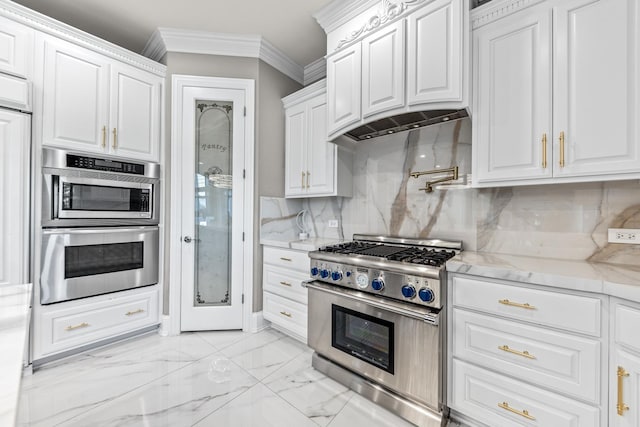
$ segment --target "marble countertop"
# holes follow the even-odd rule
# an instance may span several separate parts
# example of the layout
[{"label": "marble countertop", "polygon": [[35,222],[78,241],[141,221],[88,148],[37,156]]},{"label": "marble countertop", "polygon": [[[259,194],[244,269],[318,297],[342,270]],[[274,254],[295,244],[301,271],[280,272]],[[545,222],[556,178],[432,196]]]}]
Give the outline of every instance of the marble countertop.
[{"label": "marble countertop", "polygon": [[262,245],[278,247],[282,248],[309,251],[313,251],[324,246],[337,244],[342,242],[343,240],[326,238],[308,238],[310,239],[285,241],[286,240],[265,239],[261,239],[260,242]]},{"label": "marble countertop", "polygon": [[640,266],[610,264],[581,261],[562,260],[510,255],[464,251],[447,262],[447,272],[462,273],[491,278],[514,281],[580,291],[599,293],[640,302]]},{"label": "marble countertop", "polygon": [[0,350],[0,398],[0,426],[11,426],[15,425],[15,419],[18,402],[20,385],[22,374],[24,350],[28,332],[32,284],[0,287]]}]

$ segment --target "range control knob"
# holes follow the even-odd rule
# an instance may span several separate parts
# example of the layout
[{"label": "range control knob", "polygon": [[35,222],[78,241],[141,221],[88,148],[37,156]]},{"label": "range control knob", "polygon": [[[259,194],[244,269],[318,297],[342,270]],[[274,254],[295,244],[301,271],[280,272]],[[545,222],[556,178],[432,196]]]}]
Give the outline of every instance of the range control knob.
[{"label": "range control knob", "polygon": [[348,271],[345,272],[345,274],[347,278],[351,277],[352,273],[352,272],[348,270]]},{"label": "range control knob", "polygon": [[416,291],[414,287],[410,285],[404,285],[401,289],[402,293],[405,298],[411,299],[415,298],[416,294]]},{"label": "range control knob", "polygon": [[312,276],[317,276],[319,273],[319,269],[315,266],[311,268],[310,272]]},{"label": "range control knob", "polygon": [[339,281],[343,278],[343,274],[339,269],[338,271],[334,271],[331,273],[331,277],[333,281]]},{"label": "range control knob", "polygon": [[320,277],[324,279],[328,278],[330,274],[329,270],[323,268],[323,269],[320,270]]},{"label": "range control knob", "polygon": [[435,299],[435,295],[433,291],[429,288],[421,288],[418,293],[420,299],[425,302],[431,302]]},{"label": "range control knob", "polygon": [[382,291],[384,288],[384,280],[381,278],[375,278],[377,279],[373,279],[371,283],[371,287],[376,291]]}]

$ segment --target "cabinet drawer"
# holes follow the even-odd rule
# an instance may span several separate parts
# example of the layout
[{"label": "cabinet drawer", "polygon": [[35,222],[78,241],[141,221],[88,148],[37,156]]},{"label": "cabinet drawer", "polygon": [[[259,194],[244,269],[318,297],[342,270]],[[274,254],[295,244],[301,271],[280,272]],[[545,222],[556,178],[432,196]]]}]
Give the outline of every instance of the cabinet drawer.
[{"label": "cabinet drawer", "polygon": [[621,344],[630,348],[637,352],[640,352],[640,336],[637,329],[640,325],[640,309],[631,306],[624,303],[617,303],[614,305],[615,319],[615,334],[614,338],[616,343]]},{"label": "cabinet drawer", "polygon": [[308,276],[309,274],[310,260],[306,251],[299,251],[288,249],[269,247],[264,247],[263,258],[263,263],[298,271],[304,273]]},{"label": "cabinet drawer", "polygon": [[124,296],[115,297],[107,300],[75,307],[49,311],[42,314],[42,342],[43,354],[53,353],[92,343],[107,338],[159,323],[158,306],[158,292],[155,288],[153,291]]},{"label": "cabinet drawer", "polygon": [[600,425],[600,413],[599,409],[521,382],[494,373],[454,359],[453,364],[453,394],[450,406],[457,411],[492,427],[536,426],[570,427],[595,427]]},{"label": "cabinet drawer", "polygon": [[527,325],[457,309],[453,309],[453,356],[515,377],[522,380],[590,401],[595,404],[600,403],[601,375],[601,344],[596,340]]},{"label": "cabinet drawer", "polygon": [[264,299],[263,304],[263,315],[265,319],[270,321],[279,326],[292,332],[302,338],[306,341],[307,335],[307,306],[267,292],[263,294]]},{"label": "cabinet drawer", "polygon": [[521,287],[514,285],[500,284],[461,277],[453,277],[453,306],[468,308],[514,319],[590,335],[597,337],[601,336],[601,303],[600,299]]},{"label": "cabinet drawer", "polygon": [[309,279],[308,274],[302,273],[265,264],[263,270],[263,290],[269,292],[297,301],[306,305],[307,303],[307,289],[302,286],[302,282]]}]

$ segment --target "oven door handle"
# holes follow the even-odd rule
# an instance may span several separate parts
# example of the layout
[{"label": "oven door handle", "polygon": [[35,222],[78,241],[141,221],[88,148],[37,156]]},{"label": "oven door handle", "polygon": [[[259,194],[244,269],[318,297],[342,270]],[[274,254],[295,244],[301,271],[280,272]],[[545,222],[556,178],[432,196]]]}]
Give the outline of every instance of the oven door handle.
[{"label": "oven door handle", "polygon": [[426,309],[420,310],[418,306],[417,309],[406,308],[404,304],[389,300],[380,301],[380,299],[370,296],[368,294],[346,288],[341,288],[319,282],[312,279],[302,282],[303,287],[312,289],[359,302],[390,312],[415,319],[423,321],[432,325],[437,326],[439,322],[439,314],[431,312]]}]

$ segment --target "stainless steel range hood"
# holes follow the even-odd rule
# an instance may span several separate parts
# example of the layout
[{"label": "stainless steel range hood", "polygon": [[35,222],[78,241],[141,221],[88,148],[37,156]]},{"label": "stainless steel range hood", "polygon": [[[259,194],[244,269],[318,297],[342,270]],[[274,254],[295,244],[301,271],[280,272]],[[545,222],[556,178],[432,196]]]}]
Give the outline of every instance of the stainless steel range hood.
[{"label": "stainless steel range hood", "polygon": [[[351,143],[363,141],[382,136],[423,127],[463,118],[468,116],[466,109],[456,110],[454,109],[440,110],[433,110],[409,112],[387,117],[364,124],[345,133],[343,135],[351,139]],[[340,143],[337,140],[332,142]]]}]

